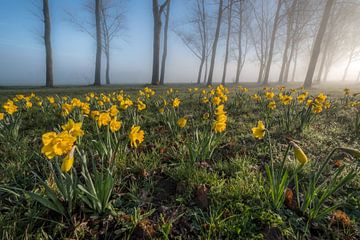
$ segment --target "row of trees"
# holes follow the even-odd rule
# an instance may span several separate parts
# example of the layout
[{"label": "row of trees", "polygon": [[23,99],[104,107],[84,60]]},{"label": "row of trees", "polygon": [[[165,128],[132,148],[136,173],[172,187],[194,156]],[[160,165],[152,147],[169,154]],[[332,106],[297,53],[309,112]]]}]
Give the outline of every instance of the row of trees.
[{"label": "row of trees", "polygon": [[[246,61],[257,63],[259,68],[257,80],[259,84],[267,85],[270,80],[270,73],[275,61],[281,62],[278,80],[280,84],[294,81],[299,62],[308,63],[304,86],[309,89],[313,83],[325,82],[334,63],[347,61],[343,76],[343,80],[347,79],[351,63],[359,60],[360,54],[360,4],[359,0],[189,0],[191,5],[187,18],[172,28],[174,32],[199,61],[197,83],[213,84],[215,64],[220,46],[223,50],[224,56],[221,81],[225,85],[229,61],[236,61],[236,67],[234,82],[239,83],[241,73]],[[89,0],[87,7],[88,11],[94,16],[95,23],[88,26],[82,23],[70,14],[72,22],[81,30],[88,33],[96,40],[95,85],[101,85],[101,62],[102,53],[106,58],[106,83],[110,84],[110,53],[111,41],[119,36],[124,27],[124,19],[123,2],[119,0]],[[153,36],[153,54],[152,85],[164,84],[168,43],[171,0],[152,0],[152,7],[154,25]],[[51,26],[48,0],[43,0],[44,32],[46,55],[46,86],[53,86],[51,43]],[[360,69],[356,80],[360,81]]]}]

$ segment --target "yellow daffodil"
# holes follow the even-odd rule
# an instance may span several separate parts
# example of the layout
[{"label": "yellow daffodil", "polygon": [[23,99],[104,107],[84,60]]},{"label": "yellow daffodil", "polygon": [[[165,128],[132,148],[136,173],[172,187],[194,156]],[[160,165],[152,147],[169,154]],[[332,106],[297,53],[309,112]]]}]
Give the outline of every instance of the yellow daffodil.
[{"label": "yellow daffodil", "polygon": [[3,104],[3,108],[7,114],[8,113],[10,115],[15,114],[13,113],[17,112],[18,108],[14,103],[13,101],[9,100],[7,102]]},{"label": "yellow daffodil", "polygon": [[180,128],[184,128],[186,126],[187,120],[186,118],[180,118],[177,122],[177,124]]},{"label": "yellow daffodil", "polygon": [[146,108],[146,104],[140,100],[138,100],[137,106],[139,111],[145,110]]},{"label": "yellow daffodil", "polygon": [[291,102],[293,98],[291,97],[293,96],[287,95],[281,95],[280,98],[281,102],[285,105],[289,105]]},{"label": "yellow daffodil", "polygon": [[212,103],[215,105],[219,105],[221,102],[221,98],[217,96],[212,99]]},{"label": "yellow daffodil", "polygon": [[4,113],[0,113],[0,121],[4,119],[5,114]]},{"label": "yellow daffodil", "polygon": [[252,133],[254,137],[254,138],[259,139],[263,139],[265,135],[265,126],[262,121],[258,121],[258,123],[257,127],[253,127],[252,129]]},{"label": "yellow daffodil", "polygon": [[136,148],[144,141],[144,131],[140,129],[140,126],[134,125],[131,128],[130,134],[129,135],[130,143],[131,147]]},{"label": "yellow daffodil", "polygon": [[110,123],[111,119],[110,114],[107,112],[103,112],[105,113],[100,113],[99,118],[98,116],[97,122],[99,127],[106,126]]},{"label": "yellow daffodil", "polygon": [[270,101],[267,107],[272,110],[276,109],[276,102],[275,101],[271,101],[271,103]]},{"label": "yellow daffodil", "polygon": [[64,131],[58,134],[54,132],[50,132],[43,134],[42,138],[43,146],[41,150],[42,153],[45,154],[48,159],[52,159],[56,156],[62,156],[70,152],[76,140],[76,138],[70,135],[67,131]]},{"label": "yellow daffodil", "polygon": [[269,100],[273,99],[275,95],[274,92],[266,92],[265,95],[265,97]]},{"label": "yellow daffodil", "polygon": [[112,105],[109,110],[110,116],[113,117],[117,116],[117,115],[119,112],[119,110],[118,110],[116,105]]},{"label": "yellow daffodil", "polygon": [[72,135],[74,137],[80,137],[84,135],[84,133],[82,129],[81,130],[82,124],[82,122],[76,123],[71,119],[69,119],[67,123],[61,126],[61,127],[64,131],[68,131],[70,135]]},{"label": "yellow daffodil", "polygon": [[178,108],[181,102],[180,99],[176,98],[175,98],[172,103],[172,105],[174,108]]},{"label": "yellow daffodil", "polygon": [[117,132],[121,127],[122,123],[121,121],[117,121],[116,117],[112,119],[110,123],[110,131],[113,132]]}]

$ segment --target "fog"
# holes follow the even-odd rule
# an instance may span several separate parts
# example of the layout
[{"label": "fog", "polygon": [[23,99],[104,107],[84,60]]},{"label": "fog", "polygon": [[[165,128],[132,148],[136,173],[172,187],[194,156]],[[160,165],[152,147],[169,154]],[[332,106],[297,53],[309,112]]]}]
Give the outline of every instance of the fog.
[{"label": "fog", "polygon": [[[314,57],[314,47],[325,12],[328,1],[333,1],[324,34],[321,40],[320,49],[312,79],[317,82],[342,81],[345,74],[345,82],[357,81],[360,70],[360,19],[360,0],[258,0],[254,1],[224,0],[172,0],[170,7],[168,39],[164,38],[166,12],[161,15],[160,55],[159,62],[162,58],[164,42],[167,41],[167,52],[165,78],[165,83],[177,83],[181,82],[194,83],[198,81],[199,66],[202,60],[194,52],[201,52],[201,43],[208,51],[207,59],[209,70],[219,13],[219,4],[222,4],[222,18],[219,24],[219,33],[214,60],[212,83],[221,82],[224,71],[225,58],[228,54],[225,83],[232,83],[236,81],[236,75],[239,70],[239,82],[263,82],[266,74],[265,68],[269,67],[268,82],[303,82],[308,72],[310,58]],[[46,51],[43,40],[42,1],[18,1],[4,0],[0,13],[0,85],[5,86],[31,85],[42,86],[46,81]],[[95,33],[95,18],[87,6],[95,1],[53,1],[49,0],[50,9],[53,77],[54,85],[90,85],[94,83],[96,51],[96,42],[93,36],[80,29],[74,21],[84,24],[90,33]],[[110,52],[110,74],[111,84],[140,84],[153,82],[154,24],[152,1],[145,0],[117,1],[103,0],[103,4],[109,4],[109,15],[122,13],[121,29],[111,41]],[[208,37],[206,44],[199,40],[201,29],[198,24],[202,21],[199,4],[203,4],[206,23],[205,33]],[[101,76],[101,83],[105,85],[106,71],[106,54],[102,51]],[[201,83],[209,80],[204,64],[201,74]],[[285,71],[288,67],[287,75],[280,81],[281,69]],[[243,66],[239,69],[238,61],[243,62]],[[159,0],[159,6],[168,2]],[[240,35],[242,46],[238,45]],[[262,66],[264,72],[259,74]],[[239,49],[242,55],[239,59]]]}]

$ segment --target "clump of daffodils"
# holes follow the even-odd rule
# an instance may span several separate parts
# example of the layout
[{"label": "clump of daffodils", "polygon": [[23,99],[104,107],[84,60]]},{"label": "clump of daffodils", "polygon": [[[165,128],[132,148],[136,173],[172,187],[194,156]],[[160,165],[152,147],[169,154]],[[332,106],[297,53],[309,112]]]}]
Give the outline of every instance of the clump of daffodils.
[{"label": "clump of daffodils", "polygon": [[215,111],[216,119],[213,124],[213,129],[216,133],[220,133],[225,131],[226,129],[227,118],[226,113],[224,110],[224,105],[219,105],[216,109]]}]

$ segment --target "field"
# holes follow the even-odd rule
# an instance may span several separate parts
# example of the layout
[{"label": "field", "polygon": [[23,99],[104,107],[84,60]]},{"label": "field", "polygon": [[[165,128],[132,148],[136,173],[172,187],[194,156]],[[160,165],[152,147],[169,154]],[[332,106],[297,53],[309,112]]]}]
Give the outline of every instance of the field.
[{"label": "field", "polygon": [[245,84],[241,86],[226,86],[202,87],[181,85],[168,87],[142,87],[136,86],[93,88],[17,89],[0,89],[0,239],[360,239],[360,93],[360,86],[355,86],[345,89],[336,85],[325,89],[320,88],[307,92],[296,85],[261,88]]}]

